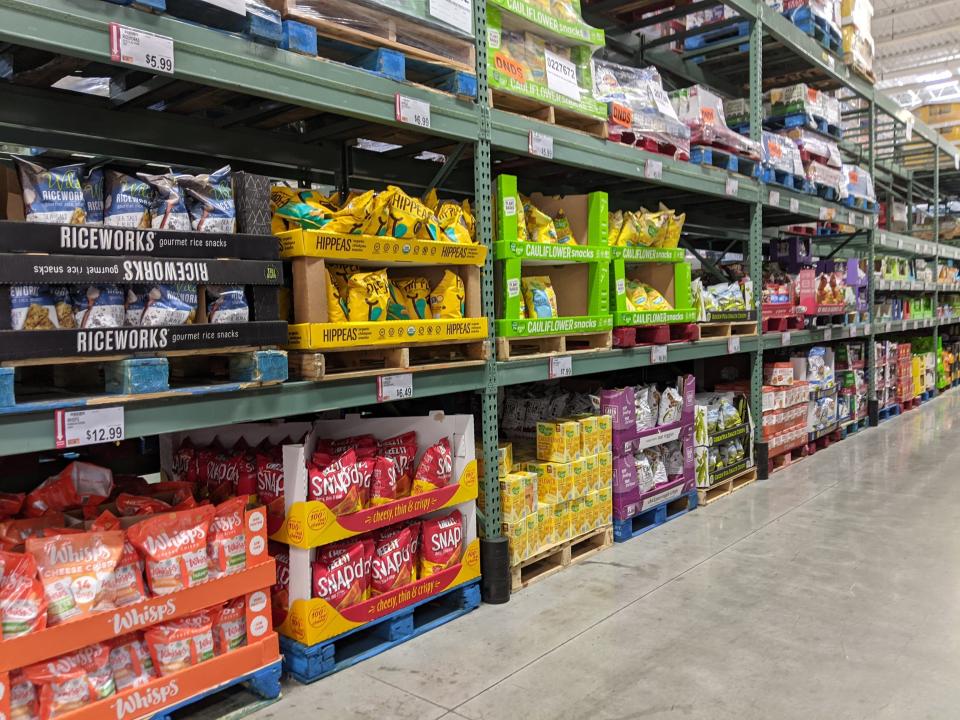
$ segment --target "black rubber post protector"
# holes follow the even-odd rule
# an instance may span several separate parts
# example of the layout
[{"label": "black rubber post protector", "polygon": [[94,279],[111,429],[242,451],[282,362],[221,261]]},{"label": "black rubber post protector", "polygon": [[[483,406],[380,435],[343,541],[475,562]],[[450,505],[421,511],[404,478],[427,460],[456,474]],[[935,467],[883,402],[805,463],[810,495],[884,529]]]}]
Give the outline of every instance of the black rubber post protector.
[{"label": "black rubber post protector", "polygon": [[480,540],[481,582],[481,597],[484,603],[501,604],[509,602],[511,585],[510,576],[508,544],[506,537],[501,536],[494,538],[485,538]]},{"label": "black rubber post protector", "polygon": [[879,401],[875,400],[868,400],[868,408],[869,426],[874,427],[878,426],[879,422]]},{"label": "black rubber post protector", "polygon": [[764,442],[754,443],[754,451],[756,459],[757,477],[761,480],[768,479],[769,475],[768,444]]}]

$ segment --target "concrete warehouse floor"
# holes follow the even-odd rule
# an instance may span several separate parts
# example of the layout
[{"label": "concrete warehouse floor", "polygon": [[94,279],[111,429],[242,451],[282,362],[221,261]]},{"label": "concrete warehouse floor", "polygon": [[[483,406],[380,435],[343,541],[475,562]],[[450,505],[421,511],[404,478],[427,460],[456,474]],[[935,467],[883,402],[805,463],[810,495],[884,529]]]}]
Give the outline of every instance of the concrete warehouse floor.
[{"label": "concrete warehouse floor", "polygon": [[960,661],[960,490],[955,473],[960,466],[960,392],[954,392],[855,436],[735,494],[524,589],[503,606],[482,605],[477,611],[309,687],[288,682],[283,699],[254,716],[257,720],[319,717],[340,720],[446,719],[497,720],[663,719],[756,720],[904,720],[958,717]]}]

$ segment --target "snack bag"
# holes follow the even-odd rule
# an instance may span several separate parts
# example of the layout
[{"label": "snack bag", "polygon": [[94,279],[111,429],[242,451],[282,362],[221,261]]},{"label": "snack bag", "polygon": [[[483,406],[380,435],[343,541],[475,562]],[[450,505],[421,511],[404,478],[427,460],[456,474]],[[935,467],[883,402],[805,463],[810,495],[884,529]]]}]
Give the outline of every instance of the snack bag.
[{"label": "snack bag", "polygon": [[139,687],[157,678],[152,659],[145,643],[134,634],[130,634],[115,639],[109,643],[109,666],[114,678],[117,691],[122,691],[128,688]]},{"label": "snack bag", "polygon": [[[369,567],[366,561],[368,551],[372,556],[373,540],[356,540],[325,547],[319,550],[317,560],[312,563],[313,589],[313,597],[325,599],[336,610],[340,610],[362,601],[367,596],[369,581]],[[369,544],[370,550],[365,546]]]},{"label": "snack bag", "polygon": [[[363,508],[363,500],[361,496],[361,489],[364,484],[363,479],[359,477],[361,471],[356,451],[351,448],[335,458],[316,452],[308,465],[308,500],[319,501],[328,507],[334,515],[338,516],[356,512]],[[366,483],[369,488],[369,475]]]},{"label": "snack bag", "polygon": [[[107,607],[121,607],[142,601],[148,597],[143,576],[143,564],[137,551],[125,535],[121,553],[113,573],[103,583],[103,604]],[[104,511],[90,526],[92,531],[117,531],[121,529],[120,521],[108,511]]]},{"label": "snack bag", "polygon": [[83,329],[89,328],[122,327],[125,319],[125,311],[124,294],[118,286],[112,285],[96,286],[77,287],[73,294],[73,310],[75,317],[76,327]]},{"label": "snack bag", "polygon": [[667,223],[663,240],[661,247],[670,249],[678,247],[680,237],[685,220],[685,213],[677,215],[674,211],[670,210],[667,216]]},{"label": "snack bag", "polygon": [[663,425],[673,423],[679,421],[683,408],[683,398],[679,391],[673,387],[669,387],[665,389],[660,398],[658,418],[658,425]]},{"label": "snack bag", "polygon": [[380,532],[375,541],[375,553],[372,560],[370,586],[372,595],[382,594],[417,580],[417,558],[420,524],[414,523],[405,527],[393,526]]},{"label": "snack bag", "polygon": [[242,286],[206,286],[207,302],[207,321],[212,324],[248,322],[249,318],[249,308]]},{"label": "snack bag", "polygon": [[144,632],[144,638],[156,671],[161,677],[189,668],[214,657],[214,644],[211,617],[204,611],[151,627]]},{"label": "snack bag", "polygon": [[276,185],[271,188],[270,199],[270,208],[272,215],[271,230],[274,235],[300,227],[306,229],[321,229],[333,215],[334,211],[322,194],[314,190],[295,189],[282,185]]},{"label": "snack bag", "polygon": [[443,202],[436,210],[439,226],[444,236],[442,239],[461,244],[473,244],[473,234],[467,218],[469,213],[464,207],[452,200]]},{"label": "snack bag", "polygon": [[243,647],[247,644],[246,625],[246,598],[242,596],[230,601],[210,613],[212,623],[214,646],[214,651],[217,656],[222,655],[232,650]]},{"label": "snack bag", "polygon": [[335,323],[340,323],[347,322],[347,308],[346,304],[343,300],[337,285],[333,280],[328,268],[324,267],[326,278],[328,318],[328,322]]},{"label": "snack bag", "polygon": [[178,182],[177,176],[172,173],[154,175],[139,173],[138,177],[149,185],[154,190],[150,209],[152,229],[187,231],[192,229],[190,218],[183,196],[184,192]]},{"label": "snack bag", "polygon": [[407,497],[410,493],[413,480],[417,450],[416,434],[412,431],[386,440],[381,443],[379,453],[384,457],[392,459],[396,464],[396,497]]},{"label": "snack bag", "polygon": [[613,213],[608,213],[608,246],[617,246],[621,245],[620,240],[620,235],[624,221],[624,214],[620,209]]},{"label": "snack bag", "polygon": [[452,476],[452,452],[449,439],[441,438],[438,442],[428,448],[424,453],[416,470],[411,491],[411,495],[419,494],[445,487],[449,484]]},{"label": "snack bag", "polygon": [[[17,515],[20,511],[24,503],[26,497],[25,493],[10,493],[0,492],[0,520]],[[1,578],[3,573],[0,573]]]},{"label": "snack bag", "polygon": [[193,322],[197,306],[196,285],[155,285],[153,286],[128,286],[125,304],[125,325],[132,326],[180,325]]},{"label": "snack bag", "polygon": [[521,286],[528,316],[532,319],[544,319],[558,317],[557,299],[549,276],[521,277]]},{"label": "snack bag", "polygon": [[643,309],[654,311],[670,310],[673,307],[666,300],[659,291],[648,285],[644,285],[644,289],[647,297],[646,305]]},{"label": "snack bag", "polygon": [[40,707],[39,713],[40,719],[54,718],[113,695],[117,691],[109,662],[109,647],[105,644],[97,643],[62,656],[26,667],[22,675],[37,686]]},{"label": "snack bag", "polygon": [[71,164],[47,169],[37,164],[19,157],[14,157],[22,188],[26,222],[83,224],[87,222],[86,203],[81,182],[83,171],[83,164]]},{"label": "snack bag", "polygon": [[523,204],[525,220],[530,241],[537,242],[552,243],[554,244],[558,242],[558,237],[556,228],[554,222],[548,215],[537,208],[531,201],[528,200]]},{"label": "snack bag", "polygon": [[465,291],[463,282],[459,275],[449,270],[445,270],[442,279],[431,292],[429,299],[433,319],[463,319],[465,311]]},{"label": "snack bag", "polygon": [[209,563],[207,551],[207,538],[210,524],[217,511],[213,506],[208,505],[180,511],[162,514],[145,520],[132,526],[127,533],[130,542],[143,555],[148,584],[153,595],[165,595],[205,582],[209,574]]},{"label": "snack bag", "polygon": [[38,720],[40,709],[36,686],[26,677],[21,669],[10,674],[10,704],[11,720]]},{"label": "snack bag", "polygon": [[[530,234],[527,227],[525,216],[522,214],[517,220],[517,242],[530,242]],[[515,207],[522,210],[524,206],[523,197],[518,195],[515,199]]]},{"label": "snack bag", "polygon": [[348,286],[348,317],[350,322],[369,321],[385,321],[387,317],[387,308],[390,298],[386,268],[375,271],[354,273],[350,276]]},{"label": "snack bag", "polygon": [[459,510],[453,510],[446,517],[423,520],[421,533],[422,543],[419,567],[419,576],[423,578],[436,574],[459,563],[462,556],[464,539],[463,534],[463,523],[462,516]]},{"label": "snack bag", "polygon": [[28,516],[36,517],[50,512],[73,508],[83,505],[99,505],[109,497],[113,490],[113,478],[111,470],[88,463],[76,461],[71,463],[59,473],[46,479],[36,488],[27,495],[25,503],[25,511]]},{"label": "snack bag", "polygon": [[389,503],[397,498],[397,479],[398,473],[397,462],[394,458],[380,455],[376,457],[371,479],[370,496],[370,505],[375,506]]},{"label": "snack bag", "polygon": [[115,170],[105,170],[104,226],[131,228],[151,228],[150,209],[153,203],[154,190],[145,182],[137,178]]},{"label": "snack bag", "polygon": [[646,309],[647,303],[647,298],[646,287],[643,283],[630,279],[626,279],[626,295],[625,297],[628,311],[641,311]]},{"label": "snack bag", "polygon": [[57,511],[53,511],[41,517],[29,518],[22,518],[0,521],[0,550],[11,550],[23,544],[27,538],[35,536],[41,537],[44,529],[63,525],[65,521],[64,513]]},{"label": "snack bag", "polygon": [[83,179],[82,186],[86,212],[85,224],[92,225],[102,225],[104,216],[104,175],[101,167],[90,169]]},{"label": "snack bag", "polygon": [[463,219],[468,229],[469,235],[471,239],[471,242],[476,242],[475,221],[469,200],[464,198],[461,204],[461,206],[463,213]]},{"label": "snack bag", "polygon": [[0,641],[22,636],[45,628],[47,623],[47,604],[43,590],[43,586],[37,579],[37,565],[32,555],[25,553],[13,553],[0,551]]},{"label": "snack bag", "polygon": [[435,241],[439,239],[440,232],[437,219],[428,207],[419,201],[409,196],[397,187],[389,185],[386,190],[377,194],[372,204],[371,213],[362,230],[363,234],[398,238],[416,238]]},{"label": "snack bag", "polygon": [[364,434],[335,439],[319,439],[316,444],[315,453],[321,453],[335,456],[340,455],[351,449],[355,450],[359,456],[365,456],[374,454],[378,446],[378,442],[374,436],[369,434]]},{"label": "snack bag", "polygon": [[257,478],[257,486],[256,493],[260,502],[268,506],[275,501],[284,497],[284,471],[281,453],[258,449],[255,458]]},{"label": "snack bag", "polygon": [[10,285],[11,315],[11,329],[16,330],[38,330],[57,329],[59,325],[55,299],[49,286],[43,285]]},{"label": "snack bag", "polygon": [[411,320],[408,312],[406,302],[406,298],[402,290],[398,287],[394,281],[390,280],[388,284],[389,299],[387,307],[387,320]]},{"label": "snack bag", "polygon": [[34,557],[48,603],[47,612],[49,625],[58,625],[94,611],[113,608],[105,594],[105,583],[114,572],[122,553],[124,539],[121,531],[98,532],[56,535],[44,538],[29,538],[25,544],[27,552]]},{"label": "snack bag", "polygon": [[178,181],[186,193],[186,204],[193,230],[200,232],[232,233],[236,231],[236,218],[230,166],[226,166],[212,173],[195,176],[179,176]]},{"label": "snack bag", "polygon": [[247,495],[228,499],[216,507],[216,512],[210,524],[207,549],[210,566],[210,578],[213,579],[243,571],[246,566],[246,546],[244,528],[244,523]]},{"label": "snack bag", "polygon": [[560,208],[557,215],[553,220],[557,235],[557,242],[560,244],[576,244],[576,240],[574,236],[569,222],[562,208]]},{"label": "snack bag", "polygon": [[405,277],[396,279],[393,283],[402,294],[406,312],[410,319],[428,319],[428,311],[430,307],[430,283],[425,277]]},{"label": "snack bag", "polygon": [[372,210],[372,202],[375,194],[373,190],[369,190],[361,194],[352,196],[335,212],[329,222],[323,226],[324,232],[344,234],[360,234]]},{"label": "snack bag", "polygon": [[78,327],[76,318],[74,312],[74,288],[67,286],[50,286],[50,293],[53,297],[58,326],[62,329],[74,329]]},{"label": "snack bag", "polygon": [[640,240],[642,234],[641,229],[641,221],[633,211],[628,211],[623,214],[623,220],[616,244],[618,246],[634,246],[642,244]]}]

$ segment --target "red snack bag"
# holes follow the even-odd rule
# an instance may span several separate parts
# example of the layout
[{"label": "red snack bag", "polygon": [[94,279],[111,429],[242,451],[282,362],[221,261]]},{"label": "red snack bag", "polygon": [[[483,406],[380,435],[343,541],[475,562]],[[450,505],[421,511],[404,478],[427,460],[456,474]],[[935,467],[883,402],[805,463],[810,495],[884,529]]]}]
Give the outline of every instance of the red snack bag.
[{"label": "red snack bag", "polygon": [[237,648],[245,646],[247,642],[246,629],[246,604],[245,597],[239,597],[210,612],[211,616],[215,654],[219,656]]},{"label": "red snack bag", "polygon": [[381,445],[380,456],[392,459],[396,465],[396,497],[405,497],[410,494],[413,478],[417,449],[416,442],[411,443],[387,444]]},{"label": "red snack bag", "polygon": [[0,519],[17,515],[23,506],[26,495],[22,493],[10,493],[0,492]]},{"label": "red snack bag", "polygon": [[106,501],[113,489],[113,478],[111,470],[88,463],[75,461],[71,463],[59,473],[47,479],[27,495],[25,503],[25,511],[28,516],[35,517],[57,511],[73,508],[83,505],[99,505]]},{"label": "red snack bag", "polygon": [[[121,555],[113,574],[105,581],[103,591],[105,604],[111,604],[115,607],[121,607],[144,600],[148,597],[143,576],[143,565],[138,553],[125,533]],[[108,530],[117,530],[121,528],[120,521],[108,511],[104,511],[91,525],[91,530],[101,531]]]},{"label": "red snack bag", "polygon": [[54,512],[42,517],[36,518],[22,518],[4,521],[0,522],[0,549],[11,550],[23,544],[27,538],[35,536],[42,536],[43,530],[49,527],[62,526],[66,520],[63,512]]},{"label": "red snack bag", "polygon": [[274,558],[276,567],[276,584],[272,586],[271,599],[271,605],[274,627],[280,627],[286,618],[289,601],[289,547],[284,544],[271,541],[268,544],[268,553]]},{"label": "red snack bag", "polygon": [[151,494],[151,484],[147,482],[144,477],[132,475],[115,475],[113,491],[111,495],[114,496],[122,492],[138,495],[147,495]]},{"label": "red snack bag", "polygon": [[167,503],[157,498],[134,495],[126,493],[120,493],[115,500],[116,509],[121,516],[127,516],[148,515],[170,510],[171,506]]},{"label": "red snack bag", "polygon": [[388,438],[379,443],[381,448],[388,447],[406,445],[417,445],[417,437],[415,431],[409,431],[399,435]]},{"label": "red snack bag", "polygon": [[10,553],[0,551],[0,641],[21,636],[46,627],[47,617],[47,604],[43,591],[43,586],[37,578],[37,567],[33,556],[25,553]]},{"label": "red snack bag", "polygon": [[122,531],[106,531],[61,535],[45,538],[31,538],[26,541],[26,550],[35,560],[48,604],[47,612],[49,626],[60,624],[92,612],[113,607],[111,599],[105,596],[105,583],[112,576],[122,553],[124,538]]},{"label": "red snack bag", "polygon": [[104,644],[98,643],[50,660],[27,667],[23,671],[24,677],[38,686],[39,708],[39,717],[43,720],[60,716],[68,712],[113,695],[117,691],[109,663],[109,648]]},{"label": "red snack bag", "polygon": [[147,582],[153,595],[164,595],[205,582],[209,573],[209,563],[207,551],[207,538],[210,524],[216,512],[215,507],[209,505],[181,511],[161,514],[139,522],[128,530],[127,536],[132,544],[144,557]]},{"label": "red snack bag", "polygon": [[463,522],[461,512],[453,509],[446,517],[422,520],[419,574],[420,578],[428,577],[459,563],[463,553]]},{"label": "red snack bag", "polygon": [[238,470],[236,480],[234,484],[233,493],[237,495],[249,495],[257,493],[257,467],[254,453],[247,443],[241,438],[232,450]]},{"label": "red snack bag", "polygon": [[10,704],[11,720],[37,720],[39,716],[39,700],[35,686],[24,674],[21,669],[10,674]]},{"label": "red snack bag", "polygon": [[256,494],[262,504],[267,505],[284,496],[284,469],[282,459],[269,452],[258,451],[255,457],[256,475]]},{"label": "red snack bag", "polygon": [[428,448],[424,453],[416,470],[411,491],[412,495],[428,492],[447,486],[452,476],[452,456],[450,443],[447,438],[443,438]]},{"label": "red snack bag", "polygon": [[365,599],[368,591],[368,566],[367,558],[370,550],[365,545],[373,542],[356,540],[348,543],[338,543],[336,548],[328,546],[318,550],[318,560],[312,563],[313,585],[313,596],[325,599],[336,611],[353,605]]},{"label": "red snack bag", "polygon": [[214,654],[214,646],[211,617],[204,611],[152,627],[144,632],[144,638],[155,669],[159,676],[166,676],[213,658]]},{"label": "red snack bag", "polygon": [[198,478],[198,452],[192,443],[189,439],[185,439],[177,450],[173,454],[171,466],[171,471],[173,478],[180,481],[197,482]]},{"label": "red snack bag", "polygon": [[60,527],[46,527],[35,536],[44,538],[53,537],[57,535],[80,534],[85,532],[84,528]]},{"label": "red snack bag", "polygon": [[144,642],[138,638],[136,634],[128,634],[108,642],[109,650],[109,662],[116,686],[118,692],[133,687],[138,687],[151,681],[157,676],[148,650]]},{"label": "red snack bag", "polygon": [[374,465],[371,477],[369,506],[375,506],[385,504],[390,502],[397,498],[397,464],[396,459],[380,455],[374,458]]},{"label": "red snack bag", "polygon": [[364,455],[368,454],[370,449],[376,450],[378,443],[375,436],[368,434],[336,439],[321,439],[317,441],[315,451],[320,452],[334,456],[340,455],[351,449],[358,451],[358,455]]},{"label": "red snack bag", "polygon": [[375,542],[375,554],[372,560],[371,573],[371,595],[382,594],[415,581],[417,577],[417,554],[420,529],[419,522],[403,527],[395,526],[387,529],[378,535]]},{"label": "red snack bag", "polygon": [[243,571],[246,566],[246,546],[244,528],[244,520],[247,501],[247,495],[230,499],[216,507],[216,513],[210,525],[207,544],[211,579]]},{"label": "red snack bag", "polygon": [[361,484],[358,480],[357,454],[351,448],[328,463],[324,463],[325,457],[315,452],[313,458],[314,462],[320,460],[319,464],[313,464],[308,467],[308,499],[322,502],[337,516],[355,512],[363,508],[360,492]]}]

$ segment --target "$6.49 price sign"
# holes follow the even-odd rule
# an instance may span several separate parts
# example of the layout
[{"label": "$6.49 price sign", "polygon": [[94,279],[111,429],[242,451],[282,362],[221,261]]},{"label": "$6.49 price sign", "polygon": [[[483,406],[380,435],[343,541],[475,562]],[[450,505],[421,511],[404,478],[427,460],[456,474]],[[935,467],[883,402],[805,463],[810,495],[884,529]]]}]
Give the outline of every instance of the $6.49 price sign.
[{"label": "$6.49 price sign", "polygon": [[63,449],[92,444],[120,441],[125,438],[124,410],[123,406],[85,410],[56,410],[54,418],[55,422],[55,448]]},{"label": "$6.49 price sign", "polygon": [[111,60],[141,67],[151,70],[170,74],[174,73],[174,44],[171,38],[114,23],[110,23],[110,42]]},{"label": "$6.49 price sign", "polygon": [[377,402],[383,402],[408,399],[413,398],[413,386],[411,373],[377,376]]}]

